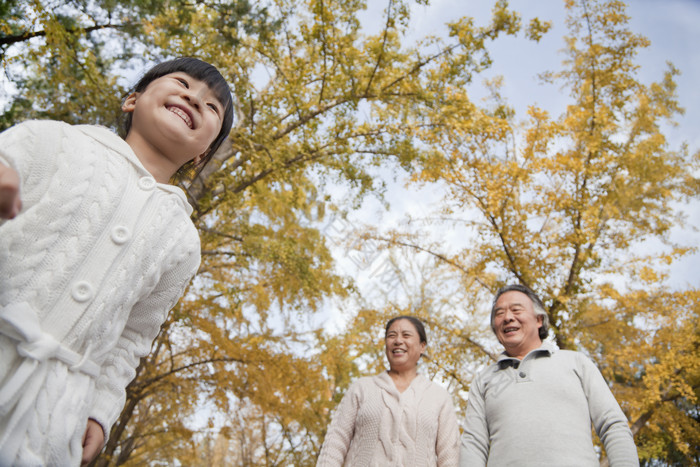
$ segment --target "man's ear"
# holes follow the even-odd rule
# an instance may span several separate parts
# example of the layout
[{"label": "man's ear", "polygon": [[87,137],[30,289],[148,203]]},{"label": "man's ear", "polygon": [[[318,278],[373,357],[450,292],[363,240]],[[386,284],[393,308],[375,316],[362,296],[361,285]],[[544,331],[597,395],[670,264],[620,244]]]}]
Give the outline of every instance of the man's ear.
[{"label": "man's ear", "polygon": [[130,113],[134,111],[138,94],[139,93],[134,92],[127,97],[122,104],[121,109],[122,111],[126,113]]}]

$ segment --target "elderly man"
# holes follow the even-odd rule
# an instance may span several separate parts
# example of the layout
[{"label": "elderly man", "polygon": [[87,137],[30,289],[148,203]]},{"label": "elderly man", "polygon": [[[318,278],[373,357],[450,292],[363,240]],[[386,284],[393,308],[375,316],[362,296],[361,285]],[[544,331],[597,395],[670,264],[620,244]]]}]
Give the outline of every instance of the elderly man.
[{"label": "elderly man", "polygon": [[462,467],[491,466],[598,466],[599,462],[592,440],[591,421],[603,444],[611,466],[639,466],[637,452],[627,420],[598,369],[587,357],[578,352],[555,349],[551,344],[541,342],[547,335],[548,317],[540,300],[529,288],[519,285],[510,285],[499,290],[494,300],[491,317],[492,329],[505,350],[496,363],[488,367],[476,377],[471,386],[465,420],[460,463]]}]

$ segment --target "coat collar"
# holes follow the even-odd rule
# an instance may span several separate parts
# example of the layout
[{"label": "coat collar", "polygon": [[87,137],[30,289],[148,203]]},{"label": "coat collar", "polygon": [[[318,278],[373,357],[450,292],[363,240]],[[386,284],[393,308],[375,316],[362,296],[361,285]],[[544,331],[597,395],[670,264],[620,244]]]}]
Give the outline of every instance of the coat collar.
[{"label": "coat collar", "polygon": [[[528,360],[536,357],[540,355],[544,355],[551,356],[556,350],[552,344],[548,342],[543,342],[540,347],[531,351],[524,357],[522,361]],[[497,361],[498,365],[502,368],[508,366],[515,366],[521,362],[519,359],[512,357],[508,356],[504,350],[499,356]]]},{"label": "coat collar", "polygon": [[[152,176],[140,161],[126,141],[109,129],[105,127],[97,125],[76,125],[75,128],[104,146],[120,154],[134,166],[141,176]],[[156,182],[157,187],[161,190],[171,193],[177,196],[186,211],[188,216],[192,214],[193,210],[187,199],[185,192],[180,188],[176,186],[168,184]]]},{"label": "coat collar", "polygon": [[[380,388],[398,398],[401,394],[397,389],[388,371],[385,371],[374,377],[374,381]],[[431,383],[426,377],[419,373],[418,373],[405,391],[414,391],[418,397],[419,396],[428,389]]]}]

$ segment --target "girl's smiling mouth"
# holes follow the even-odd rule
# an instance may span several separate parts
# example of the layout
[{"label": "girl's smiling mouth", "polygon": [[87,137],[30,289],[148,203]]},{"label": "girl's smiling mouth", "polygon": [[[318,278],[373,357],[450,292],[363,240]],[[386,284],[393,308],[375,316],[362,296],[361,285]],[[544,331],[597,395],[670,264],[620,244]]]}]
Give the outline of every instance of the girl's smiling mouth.
[{"label": "girl's smiling mouth", "polygon": [[175,106],[166,106],[166,109],[174,113],[180,117],[185,122],[187,126],[191,129],[193,128],[193,120],[189,112],[181,107]]}]

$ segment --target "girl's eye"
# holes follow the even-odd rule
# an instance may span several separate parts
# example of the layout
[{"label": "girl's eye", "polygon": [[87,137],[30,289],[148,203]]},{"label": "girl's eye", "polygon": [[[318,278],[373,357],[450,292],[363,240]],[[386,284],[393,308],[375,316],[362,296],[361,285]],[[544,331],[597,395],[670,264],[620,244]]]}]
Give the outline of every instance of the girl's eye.
[{"label": "girl's eye", "polygon": [[189,85],[188,83],[185,79],[181,78],[176,78],[185,88],[189,89]]},{"label": "girl's eye", "polygon": [[219,112],[219,108],[215,104],[209,103],[208,106],[218,114]]}]

